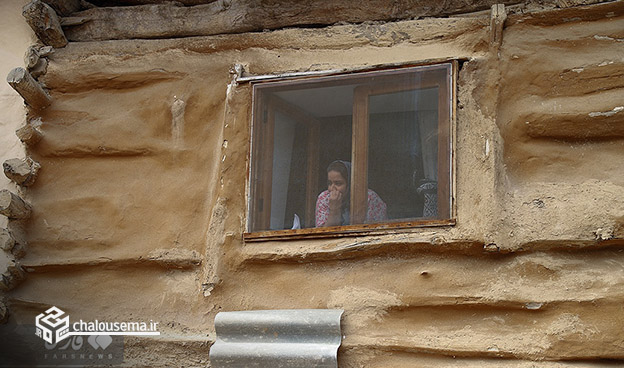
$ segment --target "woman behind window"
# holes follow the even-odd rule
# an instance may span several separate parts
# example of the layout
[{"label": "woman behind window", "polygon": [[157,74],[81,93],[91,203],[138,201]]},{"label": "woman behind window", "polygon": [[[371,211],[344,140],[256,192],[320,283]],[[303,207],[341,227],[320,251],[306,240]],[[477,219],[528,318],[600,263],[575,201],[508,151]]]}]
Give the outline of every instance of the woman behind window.
[{"label": "woman behind window", "polygon": [[[316,204],[316,227],[337,226],[350,225],[350,181],[351,163],[346,161],[336,160],[327,167],[328,189],[319,194]],[[372,223],[384,221],[387,217],[387,209],[386,205],[379,195],[368,188],[368,206],[366,219],[366,223]]]}]

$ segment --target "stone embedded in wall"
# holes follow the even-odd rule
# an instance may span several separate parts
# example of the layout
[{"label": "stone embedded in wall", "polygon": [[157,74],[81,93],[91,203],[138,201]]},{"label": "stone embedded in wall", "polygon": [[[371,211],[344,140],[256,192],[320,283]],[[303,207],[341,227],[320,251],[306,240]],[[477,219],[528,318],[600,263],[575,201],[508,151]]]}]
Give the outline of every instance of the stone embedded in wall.
[{"label": "stone embedded in wall", "polygon": [[4,215],[10,219],[26,219],[30,217],[31,213],[31,206],[17,195],[5,189],[0,191],[0,214]]},{"label": "stone embedded in wall", "polygon": [[26,104],[37,110],[43,109],[51,104],[51,97],[26,69],[19,67],[10,71],[7,77],[7,81],[23,98]]},{"label": "stone embedded in wall", "polygon": [[33,146],[41,140],[43,136],[42,132],[39,129],[39,127],[42,123],[41,119],[39,118],[33,120],[29,122],[24,126],[16,131],[17,136],[25,145],[29,146]]},{"label": "stone embedded in wall", "polygon": [[28,157],[24,159],[12,159],[6,160],[3,164],[3,169],[6,176],[15,183],[21,186],[30,186],[35,182],[40,168],[40,164]]},{"label": "stone embedded in wall", "polygon": [[60,21],[55,11],[48,5],[38,0],[34,0],[22,8],[24,9],[22,13],[26,20],[37,36],[44,44],[59,48],[65,46],[68,42],[61,27]]}]

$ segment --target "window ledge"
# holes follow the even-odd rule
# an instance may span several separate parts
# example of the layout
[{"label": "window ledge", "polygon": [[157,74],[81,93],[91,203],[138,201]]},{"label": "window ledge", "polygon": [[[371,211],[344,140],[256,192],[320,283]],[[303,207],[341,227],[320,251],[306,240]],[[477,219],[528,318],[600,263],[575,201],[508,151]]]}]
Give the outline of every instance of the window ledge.
[{"label": "window ledge", "polygon": [[342,237],[347,236],[388,235],[388,230],[399,229],[446,226],[452,226],[456,223],[455,219],[447,219],[445,220],[424,220],[395,223],[381,224],[371,224],[314,228],[299,229],[291,230],[280,230],[244,233],[243,236],[245,242],[251,242],[275,240],[293,240]]},{"label": "window ledge", "polygon": [[240,259],[242,263],[307,263],[365,258],[383,255],[412,256],[424,253],[447,253],[473,255],[483,253],[486,245],[482,240],[466,239],[447,239],[448,232],[442,235],[438,232],[429,232],[425,234],[413,234],[405,233],[386,236],[373,236],[354,239],[353,238],[333,239],[322,241],[301,241],[284,243],[280,241],[270,241],[265,243],[249,244],[243,247]]}]

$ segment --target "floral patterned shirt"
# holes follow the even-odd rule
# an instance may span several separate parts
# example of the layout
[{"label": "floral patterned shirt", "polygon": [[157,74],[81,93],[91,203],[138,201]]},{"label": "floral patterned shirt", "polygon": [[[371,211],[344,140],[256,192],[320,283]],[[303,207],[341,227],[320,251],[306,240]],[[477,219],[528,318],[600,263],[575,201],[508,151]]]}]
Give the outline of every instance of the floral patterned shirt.
[{"label": "floral patterned shirt", "polygon": [[[379,196],[379,195],[372,190],[368,189],[368,206],[366,219],[366,223],[374,223],[383,221],[387,219],[387,207],[383,200]],[[329,215],[329,198],[330,194],[329,190],[325,190],[318,196],[316,204],[316,227],[320,227],[324,226],[328,219]],[[345,218],[349,218],[343,214],[342,218],[343,220],[341,225],[347,225]]]}]

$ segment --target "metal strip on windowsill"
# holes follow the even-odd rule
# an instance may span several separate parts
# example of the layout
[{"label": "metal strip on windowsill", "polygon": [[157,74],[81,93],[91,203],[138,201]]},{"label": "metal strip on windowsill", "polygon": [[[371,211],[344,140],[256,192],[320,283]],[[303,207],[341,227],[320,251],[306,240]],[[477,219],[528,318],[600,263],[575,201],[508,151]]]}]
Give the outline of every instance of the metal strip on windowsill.
[{"label": "metal strip on windowsill", "polygon": [[304,368],[308,367],[337,368],[337,351],[341,343],[340,318],[344,310],[314,309],[302,309],[300,310],[271,310],[220,312],[215,318],[217,340],[210,350],[210,359],[212,368],[260,367],[283,368]]}]

